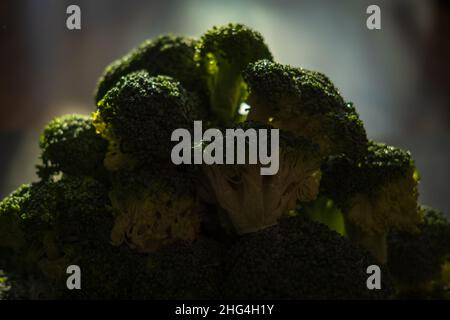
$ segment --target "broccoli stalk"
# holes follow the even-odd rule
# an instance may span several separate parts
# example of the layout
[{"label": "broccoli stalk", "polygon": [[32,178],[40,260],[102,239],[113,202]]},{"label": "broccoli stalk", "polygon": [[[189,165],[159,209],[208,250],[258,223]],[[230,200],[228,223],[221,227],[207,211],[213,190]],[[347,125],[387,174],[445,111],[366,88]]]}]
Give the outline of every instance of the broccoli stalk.
[{"label": "broccoli stalk", "polygon": [[199,117],[198,100],[183,88],[180,83],[172,78],[165,76],[150,77],[149,73],[145,71],[138,71],[127,75],[121,78],[114,87],[110,89],[98,104],[98,109],[94,116],[94,124],[98,133],[109,140],[109,149],[105,159],[105,163],[111,171],[117,170],[122,168],[127,169],[146,164],[157,169],[159,165],[163,166],[170,161],[170,154],[173,146],[170,138],[173,131],[178,128],[191,128],[193,121]]},{"label": "broccoli stalk", "polygon": [[175,80],[166,76],[150,77],[148,71],[138,71],[124,76],[114,87],[110,89],[98,104],[98,110],[94,115],[94,124],[98,132],[109,140],[109,149],[105,159],[105,166],[110,172],[112,183],[110,197],[115,214],[115,223],[111,233],[113,244],[118,245],[125,243],[140,252],[151,252],[176,241],[193,241],[198,233],[200,219],[195,207],[195,195],[188,191],[191,187],[188,169],[172,165],[170,158],[172,143],[170,138],[173,130],[180,128],[190,128],[197,114],[198,101]]},{"label": "broccoli stalk", "polygon": [[210,105],[212,109],[212,113],[219,124],[226,124],[238,119],[238,108],[245,99],[247,94],[246,86],[242,76],[242,72],[249,63],[262,59],[267,59],[272,60],[272,56],[261,34],[241,24],[230,24],[213,28],[209,30],[201,37],[196,46],[196,52],[194,58],[201,68],[207,75],[206,81],[210,97]]},{"label": "broccoli stalk", "polygon": [[[6,297],[41,299],[132,299],[291,298],[390,298],[392,293],[391,277],[383,264],[382,290],[366,290],[367,266],[386,261],[386,236],[388,232],[388,263],[401,295],[425,289],[428,298],[431,286],[446,291],[450,235],[449,223],[436,211],[423,209],[421,218],[417,206],[417,175],[410,153],[367,140],[365,130],[353,105],[345,101],[329,79],[321,73],[275,63],[260,33],[240,24],[230,24],[210,29],[199,40],[167,35],[147,41],[107,67],[98,84],[95,100],[97,109],[92,118],[76,115],[58,117],[49,123],[40,138],[42,164],[38,168],[38,181],[21,187],[0,202],[0,269],[4,270],[12,287]],[[260,175],[272,171],[261,158],[246,164],[226,165],[215,164],[198,166],[174,165],[171,161],[173,130],[182,128],[190,130],[194,120],[206,121],[206,128],[215,125],[252,129],[260,141],[262,129],[280,129],[280,149],[271,149],[269,160],[277,159],[275,175]],[[82,290],[66,290],[67,265],[79,265],[82,270]],[[237,109],[243,101],[251,105],[248,119],[260,123],[244,122]],[[345,222],[350,241],[329,229],[342,231],[341,217]],[[0,270],[0,299],[5,295],[4,276]],[[214,159],[218,152],[211,141],[210,156]],[[308,215],[328,224],[331,228],[311,220]],[[378,259],[358,247],[360,243]],[[251,147],[253,137],[245,141]]]},{"label": "broccoli stalk", "polygon": [[93,177],[104,180],[105,174],[103,163],[108,144],[106,140],[97,135],[92,121],[89,116],[79,115],[66,115],[53,119],[45,128],[40,137],[40,147],[42,151],[41,156],[42,164],[38,166],[38,174],[43,180],[61,172],[73,175],[84,175]]},{"label": "broccoli stalk", "polygon": [[[216,165],[204,165],[203,170],[208,179],[220,206],[227,211],[228,215],[238,234],[253,232],[267,227],[276,224],[279,218],[288,211],[295,208],[297,200],[307,202],[315,199],[319,190],[320,174],[320,154],[317,146],[308,140],[293,136],[287,133],[281,133],[280,140],[279,163],[280,164],[278,173],[274,175],[260,175],[261,164],[242,164],[232,166]],[[259,127],[255,124],[244,123],[240,128]]]},{"label": "broccoli stalk", "polygon": [[[90,177],[82,176],[71,176],[63,174],[58,181],[46,180],[21,187],[0,204],[0,223],[3,227],[3,217],[14,218],[14,228],[4,229],[0,238],[0,251],[6,248],[10,249],[7,259],[8,272],[16,276],[25,285],[24,294],[27,298],[31,297],[44,299],[61,297],[67,290],[65,283],[67,266],[76,263],[84,253],[81,247],[85,245],[91,246],[95,243],[109,244],[109,234],[112,227],[113,218],[108,208],[108,199],[107,188],[101,183]],[[9,240],[16,238],[14,247]],[[73,252],[78,252],[78,256],[73,256]],[[14,295],[18,294],[13,287]]]},{"label": "broccoli stalk", "polygon": [[[151,76],[163,75],[175,78],[188,90],[198,95],[199,99],[203,102],[203,105],[207,103],[206,87],[204,89],[203,79],[204,75],[202,70],[198,68],[194,59],[195,47],[197,40],[193,38],[170,35],[162,35],[154,39],[145,41],[126,55],[107,66],[97,85],[97,91],[95,95],[95,101],[98,103],[110,89],[112,89],[122,77],[137,71],[144,70]],[[207,109],[206,104],[203,110]]]}]

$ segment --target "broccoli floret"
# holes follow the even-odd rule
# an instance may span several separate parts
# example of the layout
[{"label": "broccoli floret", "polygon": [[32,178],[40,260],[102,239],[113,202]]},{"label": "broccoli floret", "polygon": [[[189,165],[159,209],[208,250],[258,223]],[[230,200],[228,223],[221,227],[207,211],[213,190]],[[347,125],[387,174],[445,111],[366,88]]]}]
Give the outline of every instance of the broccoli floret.
[{"label": "broccoli floret", "polygon": [[347,235],[354,241],[363,245],[382,262],[386,261],[387,256],[386,239],[387,232],[393,227],[403,230],[415,231],[420,220],[417,203],[418,195],[417,185],[418,178],[414,163],[409,152],[380,143],[371,141],[368,146],[367,153],[361,162],[353,161],[344,156],[339,156],[331,158],[323,165],[321,187],[323,193],[331,198],[343,212]]},{"label": "broccoli floret", "polygon": [[172,77],[178,80],[186,89],[196,93],[203,105],[207,103],[207,90],[204,85],[202,70],[195,65],[194,58],[195,47],[197,40],[192,38],[172,35],[163,35],[151,40],[148,40],[144,42],[121,59],[115,61],[106,68],[98,83],[96,95],[96,102],[99,102],[110,89],[114,87],[121,77],[125,76],[130,73],[141,70],[147,71],[150,76],[164,75]]},{"label": "broccoli floret", "polygon": [[270,124],[281,129],[309,138],[319,145],[324,156],[335,154],[346,154],[352,158],[358,158],[365,152],[367,145],[367,139],[364,127],[353,105],[345,102],[330,80],[324,75],[318,72],[293,67],[265,60],[261,60],[249,65],[244,73],[244,78],[248,86],[250,93],[247,101],[250,106],[248,120],[257,121]]},{"label": "broccoli floret", "polygon": [[79,266],[81,270],[81,290],[67,290],[65,282],[68,274],[64,274],[62,279],[58,280],[54,285],[58,290],[59,297],[65,299],[88,299],[92,300],[115,299],[131,299],[133,290],[133,284],[135,280],[139,276],[143,267],[144,257],[125,246],[116,247],[108,243],[92,241],[75,245],[67,245],[66,254],[60,265],[65,269],[69,264],[74,264]]},{"label": "broccoli floret", "polygon": [[[280,132],[279,140],[279,171],[274,175],[260,175],[261,164],[248,164],[226,165],[215,164],[203,166],[203,171],[209,180],[211,186],[214,191],[218,204],[227,211],[228,215],[238,234],[252,232],[275,224],[280,217],[288,211],[295,208],[297,200],[307,202],[315,199],[319,189],[321,159],[318,146],[303,138],[294,136],[285,132]],[[259,137],[261,128],[268,130],[274,129],[270,126],[247,122],[235,127],[244,130],[255,130],[255,135]],[[235,138],[225,136],[225,145],[227,144],[226,140]],[[251,141],[246,139],[246,150]],[[270,146],[270,136],[267,143]]]},{"label": "broccoli floret", "polygon": [[325,226],[310,219],[303,215],[282,219],[278,225],[241,237],[231,249],[224,267],[225,272],[224,289],[225,298],[238,299],[364,299],[389,298],[393,293],[392,283],[386,269],[382,266],[381,285],[381,290],[368,290],[366,283],[368,276],[366,272],[368,266],[377,264],[369,254],[353,245],[347,240]]},{"label": "broccoli floret", "polygon": [[239,118],[237,111],[240,105],[245,99],[247,95],[246,86],[242,77],[242,72],[250,62],[254,62],[260,59],[267,59],[272,60],[273,58],[261,34],[242,24],[231,24],[218,27],[215,26],[209,30],[201,37],[196,46],[196,52],[194,58],[199,65],[201,69],[207,73],[207,86],[209,90],[212,113],[219,124],[226,124]]},{"label": "broccoli floret", "polygon": [[0,204],[0,225],[2,230],[1,235],[0,247],[13,249],[17,251],[21,249],[27,244],[38,242],[42,242],[42,234],[49,228],[49,224],[52,219],[58,198],[56,191],[56,185],[52,182],[44,181],[42,182],[23,185],[3,200]]},{"label": "broccoli floret", "polygon": [[[353,104],[345,100],[327,76],[318,72],[275,63],[262,35],[241,23],[211,28],[199,39],[168,35],[147,41],[107,67],[98,83],[95,99],[97,109],[91,116],[69,115],[56,118],[47,125],[40,138],[42,164],[37,166],[39,181],[20,187],[0,203],[0,299],[216,299],[386,299],[397,293],[401,297],[421,296],[429,298],[450,296],[450,224],[440,212],[418,207],[418,175],[409,152],[367,140],[364,127]],[[176,142],[171,140],[175,129],[192,130],[194,120],[202,120],[205,128],[212,129],[191,150],[195,160],[202,154],[203,165],[174,164],[171,158]],[[81,267],[81,290],[68,290],[66,283],[70,264]],[[381,266],[381,290],[369,290],[370,265]],[[247,103],[251,108],[247,116],[240,111]],[[213,127],[225,130],[225,136],[215,133]],[[242,137],[244,133],[244,145],[235,142]]]},{"label": "broccoli floret", "polygon": [[[100,182],[88,177],[63,175],[61,179],[57,181],[47,180],[22,187],[1,203],[0,224],[3,229],[3,216],[16,217],[14,227],[3,231],[0,247],[9,247],[14,250],[8,260],[11,271],[22,276],[27,283],[30,296],[41,298],[53,298],[58,296],[58,288],[65,285],[66,269],[72,263],[71,252],[78,246],[96,243],[104,243],[109,245],[109,235],[111,231],[113,220],[112,214],[108,209],[109,202],[107,190]],[[11,247],[10,241],[3,242],[3,239],[12,239],[16,234],[17,226],[24,236],[20,247]]]},{"label": "broccoli floret", "polygon": [[22,185],[15,191],[5,198],[0,203],[0,248],[9,248],[15,250],[20,249],[25,243],[25,235],[20,227],[20,209],[27,200],[29,193],[30,185]]},{"label": "broccoli floret", "polygon": [[157,177],[144,170],[139,171],[119,171],[114,175],[113,188],[109,195],[113,206],[115,221],[111,234],[112,244],[117,245],[126,244],[140,252],[153,252],[171,243],[182,241],[193,241],[199,233],[201,218],[197,205],[192,180],[183,172],[159,172],[163,177]]},{"label": "broccoli floret", "polygon": [[332,200],[323,195],[319,194],[316,200],[307,203],[301,204],[293,214],[305,214],[309,216],[312,220],[322,223],[326,225],[331,229],[342,235],[345,235],[345,225],[343,215],[340,209],[336,206]]},{"label": "broccoli floret", "polygon": [[98,110],[94,117],[94,123],[98,132],[108,139],[111,145],[105,160],[105,164],[109,170],[124,167],[133,167],[132,160],[155,167],[158,163],[163,164],[170,162],[170,155],[173,144],[171,140],[171,133],[178,128],[190,129],[197,116],[195,99],[182,87],[178,81],[166,76],[150,77],[146,71],[139,71],[122,77],[115,87],[109,90],[105,96],[98,104]]},{"label": "broccoli floret", "polygon": [[388,242],[388,266],[392,275],[397,283],[397,287],[401,296],[406,297],[411,297],[430,294],[433,283],[440,280],[441,268],[450,252],[450,224],[442,213],[429,207],[422,206],[420,210],[423,218],[422,222],[419,225],[419,231],[414,233],[405,231],[393,230],[389,233]]},{"label": "broccoli floret", "polygon": [[222,263],[224,259],[225,250],[221,244],[210,239],[204,238],[200,238],[192,243],[183,243],[169,246],[146,257],[144,268],[139,274],[134,283],[133,290],[133,298],[140,299],[212,299],[220,297],[220,290],[222,271]]},{"label": "broccoli floret", "polygon": [[38,166],[38,174],[43,180],[59,172],[62,172],[73,175],[85,175],[99,178],[104,176],[103,160],[107,149],[107,141],[96,134],[95,129],[89,116],[77,115],[65,115],[54,119],[46,126],[40,138],[40,142],[42,165]]}]

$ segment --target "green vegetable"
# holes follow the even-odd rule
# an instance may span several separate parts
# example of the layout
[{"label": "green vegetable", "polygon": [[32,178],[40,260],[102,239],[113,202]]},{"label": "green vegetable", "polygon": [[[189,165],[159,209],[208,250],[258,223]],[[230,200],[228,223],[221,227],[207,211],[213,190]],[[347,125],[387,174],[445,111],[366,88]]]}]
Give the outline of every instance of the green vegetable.
[{"label": "green vegetable", "polygon": [[98,82],[95,101],[99,102],[110,89],[114,87],[120,78],[136,71],[143,70],[147,71],[150,76],[164,75],[177,79],[184,87],[190,91],[195,92],[204,103],[207,103],[207,97],[203,79],[205,75],[193,59],[197,42],[194,38],[171,35],[163,35],[150,40],[145,41],[126,55],[107,66],[103,74]]},{"label": "green vegetable", "polygon": [[[441,213],[418,205],[418,175],[410,152],[368,140],[364,127],[353,104],[346,102],[329,78],[322,73],[277,63],[260,33],[241,24],[211,27],[199,40],[180,36],[165,35],[146,41],[106,68],[98,83],[93,115],[68,115],[55,118],[45,127],[39,141],[41,152],[36,181],[21,186],[0,202],[0,299],[341,299],[450,298],[450,224]],[[234,152],[233,164],[174,165],[171,160],[172,149],[177,142],[171,140],[173,130],[182,128],[191,132],[195,120],[202,121],[203,129],[237,129],[255,136],[244,141],[246,165],[235,161],[243,156]],[[192,154],[203,150],[216,159],[235,137],[226,133],[207,141],[194,141]],[[81,271],[81,290],[67,290],[67,267],[77,265]],[[381,290],[369,290],[367,286],[370,265],[380,265]],[[279,129],[279,151],[271,147],[272,132]],[[257,145],[256,163],[249,163],[248,150]],[[238,111],[245,103],[251,107],[247,116]],[[215,138],[222,136],[224,149],[217,149]],[[273,166],[273,175],[262,175],[262,170]],[[267,150],[262,150],[260,142],[267,138]],[[259,162],[266,152],[268,164]]]},{"label": "green vegetable", "polygon": [[325,195],[329,196],[343,212],[346,226],[346,231],[351,240],[360,243],[376,256],[380,262],[386,263],[387,255],[386,236],[389,230],[394,227],[402,230],[413,231],[417,229],[417,225],[420,221],[417,202],[418,194],[417,187],[418,179],[416,170],[410,153],[384,144],[371,141],[367,149],[367,153],[361,162],[355,162],[344,156],[331,157],[322,169],[323,174],[321,187]]},{"label": "green vegetable", "polygon": [[107,148],[107,141],[96,134],[92,121],[88,116],[78,115],[65,115],[67,116],[58,117],[51,121],[44,130],[40,138],[40,142],[42,165],[38,166],[38,174],[43,179],[55,174],[62,172],[73,175],[79,175],[94,176],[100,178],[104,174],[103,161]]},{"label": "green vegetable", "polygon": [[[280,132],[279,150],[279,171],[274,175],[260,175],[261,164],[211,165],[203,165],[203,171],[207,177],[219,205],[226,210],[237,234],[242,234],[259,230],[276,224],[279,218],[295,208],[297,200],[307,202],[315,199],[319,190],[320,176],[320,167],[321,159],[318,146],[306,139],[294,136],[286,132]],[[245,130],[253,129],[259,138],[261,134],[260,129],[270,129],[270,126],[247,122],[236,127]],[[234,139],[226,136],[224,146],[227,139]],[[267,145],[271,144],[269,136]],[[250,144],[247,138],[245,143]]]},{"label": "green vegetable", "polygon": [[305,216],[296,216],[281,220],[278,225],[253,233],[243,236],[232,248],[225,266],[224,294],[227,298],[250,299],[386,299],[391,297],[394,292],[391,279],[386,269],[382,267],[382,277],[381,290],[368,290],[366,286],[367,275],[366,271],[368,266],[377,263],[367,252],[353,245],[344,238],[329,229],[324,225],[315,222]]},{"label": "green vegetable", "polygon": [[251,107],[248,116],[249,120],[269,123],[276,127],[310,139],[319,145],[324,156],[341,154],[345,154],[353,159],[357,159],[364,153],[367,146],[367,139],[364,127],[353,105],[345,102],[329,79],[324,75],[318,72],[293,67],[266,60],[262,60],[249,65],[243,74],[250,92],[248,103]]},{"label": "green vegetable", "polygon": [[442,213],[429,207],[422,206],[421,209],[422,220],[418,227],[418,232],[412,232],[393,230],[389,233],[388,242],[389,255],[388,266],[397,284],[397,288],[402,296],[429,295],[434,283],[440,281],[442,268],[447,258],[450,254],[450,224],[447,219]]},{"label": "green vegetable", "polygon": [[201,37],[196,46],[196,51],[194,59],[199,65],[200,69],[208,75],[206,79],[210,97],[210,106],[215,122],[222,125],[226,125],[235,120],[239,119],[238,109],[240,105],[245,99],[247,95],[246,85],[242,77],[242,73],[249,63],[262,59],[267,59],[272,60],[273,58],[261,34],[242,24],[230,24],[213,28],[209,30]]}]

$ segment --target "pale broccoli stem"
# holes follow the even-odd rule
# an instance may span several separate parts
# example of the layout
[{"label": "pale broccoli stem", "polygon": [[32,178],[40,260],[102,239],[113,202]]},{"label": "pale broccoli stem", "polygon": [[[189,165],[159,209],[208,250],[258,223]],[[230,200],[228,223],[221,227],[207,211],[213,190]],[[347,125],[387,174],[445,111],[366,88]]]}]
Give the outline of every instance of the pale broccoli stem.
[{"label": "pale broccoli stem", "polygon": [[241,165],[230,170],[223,166],[215,165],[204,167],[204,172],[209,179],[220,206],[227,211],[238,235],[257,231],[276,224],[281,216],[288,211],[295,208],[297,200],[304,201],[314,200],[318,193],[320,177],[319,170],[320,161],[306,161],[281,152],[280,157],[280,168],[278,174],[271,176],[260,175],[260,165]]}]

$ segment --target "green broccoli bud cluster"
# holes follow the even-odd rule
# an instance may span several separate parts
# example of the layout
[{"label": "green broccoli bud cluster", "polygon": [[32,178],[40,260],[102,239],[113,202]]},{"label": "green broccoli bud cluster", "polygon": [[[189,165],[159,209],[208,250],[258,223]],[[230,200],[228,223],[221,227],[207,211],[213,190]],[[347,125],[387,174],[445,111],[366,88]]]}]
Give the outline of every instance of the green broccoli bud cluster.
[{"label": "green broccoli bud cluster", "polygon": [[243,77],[243,71],[249,63],[262,59],[273,59],[272,55],[259,32],[253,30],[242,24],[230,24],[219,27],[214,27],[206,32],[200,39],[197,44],[194,59],[198,64],[201,70],[207,74],[206,78],[210,99],[211,112],[215,118],[213,121],[223,125],[239,119],[238,109],[240,105],[247,98],[247,87]]},{"label": "green broccoli bud cluster", "polygon": [[390,232],[388,238],[389,257],[388,262],[388,266],[391,273],[397,283],[397,288],[402,296],[417,296],[428,297],[432,295],[432,291],[441,284],[441,277],[444,266],[450,254],[450,223],[443,213],[423,205],[420,209],[422,220],[418,227],[418,231],[414,232],[403,231],[395,229]]},{"label": "green broccoli bud cluster", "polygon": [[41,135],[39,143],[42,151],[41,155],[42,165],[38,165],[38,175],[44,179],[48,177],[62,172],[73,175],[81,175],[101,177],[104,172],[103,161],[107,147],[107,141],[98,135],[89,116],[77,115],[65,115],[67,116],[57,117],[48,124]]},{"label": "green broccoli bud cluster", "polygon": [[205,75],[200,68],[197,68],[196,63],[193,59],[197,42],[194,38],[171,35],[164,35],[144,42],[125,56],[115,61],[107,67],[98,82],[95,101],[99,102],[110,89],[114,87],[121,77],[133,72],[141,70],[147,71],[150,76],[165,75],[176,79],[181,82],[183,86],[197,94],[199,98],[203,101],[207,100],[202,79]]},{"label": "green broccoli bud cluster", "polygon": [[[45,127],[39,141],[41,152],[36,181],[21,186],[0,202],[0,299],[248,299],[386,299],[423,294],[450,298],[449,224],[441,213],[420,207],[418,200],[418,175],[410,152],[368,140],[364,127],[353,104],[346,101],[328,77],[322,73],[277,63],[260,33],[242,24],[230,24],[211,28],[198,39],[167,35],[148,40],[107,67],[100,78],[95,95],[95,109],[91,116],[69,115],[55,118]],[[192,156],[208,154],[213,161],[172,163],[175,144],[174,132],[180,128],[194,142],[179,150]],[[68,290],[68,266],[80,266],[82,290]],[[372,290],[368,288],[369,268],[379,266],[381,287]],[[202,135],[199,142],[195,129],[198,122],[201,129],[223,130],[224,135]],[[243,143],[235,144],[236,132],[244,132]],[[244,103],[251,107],[247,115],[240,110]],[[266,174],[273,165],[276,169]]]},{"label": "green broccoli bud cluster", "polygon": [[344,238],[322,224],[315,222],[303,214],[293,217],[281,220],[278,225],[253,233],[243,236],[231,249],[230,256],[225,264],[224,295],[228,298],[253,299],[389,299],[394,293],[394,287],[386,269],[383,271],[381,290],[367,290],[366,283],[367,276],[366,271],[367,267],[377,262],[364,250],[353,245]]},{"label": "green broccoli bud cluster", "polygon": [[368,145],[367,153],[361,161],[354,161],[344,156],[331,157],[323,166],[322,171],[323,175],[321,187],[324,194],[328,195],[343,211],[347,232],[350,238],[361,243],[369,250],[382,262],[386,262],[387,254],[386,236],[389,230],[394,227],[401,230],[415,231],[420,220],[418,205],[418,176],[410,153],[384,144],[371,141]]}]

